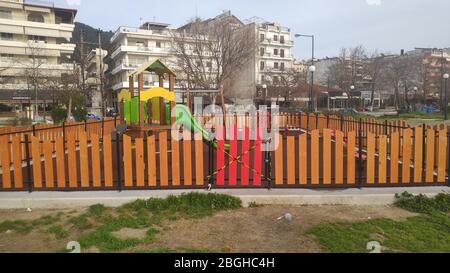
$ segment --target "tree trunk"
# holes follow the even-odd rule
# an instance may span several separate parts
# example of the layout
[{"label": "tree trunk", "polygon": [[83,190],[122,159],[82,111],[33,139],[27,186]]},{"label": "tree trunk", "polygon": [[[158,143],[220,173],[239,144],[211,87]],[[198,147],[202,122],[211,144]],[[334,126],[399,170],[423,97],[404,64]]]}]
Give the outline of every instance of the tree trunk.
[{"label": "tree trunk", "polygon": [[68,109],[67,118],[70,122],[70,118],[72,114],[72,97],[70,97],[69,100],[69,104]]}]

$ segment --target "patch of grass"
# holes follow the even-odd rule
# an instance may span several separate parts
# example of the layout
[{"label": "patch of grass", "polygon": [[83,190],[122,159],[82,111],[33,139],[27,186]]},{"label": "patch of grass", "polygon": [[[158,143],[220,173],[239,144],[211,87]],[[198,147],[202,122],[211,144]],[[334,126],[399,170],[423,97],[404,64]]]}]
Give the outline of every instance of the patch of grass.
[{"label": "patch of grass", "polygon": [[5,221],[0,223],[0,233],[3,233],[9,230],[14,231],[21,233],[28,233],[32,231],[34,229],[33,228],[28,222],[20,220],[15,220],[17,221]]},{"label": "patch of grass", "polygon": [[73,225],[76,229],[81,230],[85,230],[89,229],[93,227],[92,223],[90,222],[87,216],[87,215],[84,214],[82,215],[70,218],[68,222]]},{"label": "patch of grass", "polygon": [[450,196],[447,194],[440,194],[433,198],[422,195],[415,196],[408,193],[404,193],[396,197],[395,205],[401,208],[414,212],[423,213],[419,216],[413,217],[401,222],[388,219],[376,219],[358,223],[342,223],[324,224],[316,226],[309,230],[308,233],[314,235],[326,250],[332,252],[367,252],[366,247],[367,243],[371,241],[379,241],[383,248],[383,252],[412,252],[416,253],[425,252],[450,252],[450,216],[447,214],[450,210]]},{"label": "patch of grass", "polygon": [[242,201],[238,198],[226,195],[209,193],[208,194],[194,193],[189,193],[187,194],[183,194],[179,196],[170,196],[165,199],[153,198],[146,200],[138,200],[132,203],[127,204],[123,206],[124,209],[136,211],[142,208],[146,209],[153,213],[169,212],[181,214],[181,215],[195,218],[209,216],[218,211],[232,209],[236,209],[242,207]]},{"label": "patch of grass", "polygon": [[55,215],[46,215],[39,218],[31,222],[31,225],[36,227],[39,226],[48,226],[53,224],[57,222],[61,219],[62,214],[60,213],[59,213]]},{"label": "patch of grass", "polygon": [[139,250],[134,253],[210,253],[211,251],[207,249],[183,248],[175,249],[163,247],[160,248],[148,249]]},{"label": "patch of grass", "polygon": [[[212,215],[216,211],[241,208],[242,204],[240,199],[226,195],[214,194],[189,193],[178,196],[170,196],[166,199],[154,198],[147,200],[139,200],[125,205],[117,209],[118,216],[110,216],[105,219],[100,227],[90,233],[82,235],[79,241],[83,248],[88,248],[94,246],[98,247],[103,252],[119,251],[127,248],[135,246],[140,243],[147,243],[153,241],[159,231],[154,228],[150,228],[147,232],[147,237],[141,240],[137,239],[128,239],[124,240],[114,237],[111,233],[124,228],[130,228],[137,229],[146,228],[154,226],[160,226],[163,220],[173,220],[181,218],[198,218]],[[106,209],[102,206],[95,205],[96,208],[90,207],[88,215],[102,215]]]},{"label": "patch of grass", "polygon": [[88,209],[88,215],[91,216],[102,216],[106,210],[106,207],[102,204],[97,204],[90,206]]},{"label": "patch of grass", "polygon": [[446,213],[450,212],[450,194],[438,194],[436,197],[430,198],[424,195],[413,195],[407,192],[405,192],[400,195],[396,194],[396,199],[394,204],[398,207],[409,211],[429,214],[435,212],[441,212]]},{"label": "patch of grass", "polygon": [[379,241],[385,252],[411,252],[415,253],[422,252],[450,252],[450,238],[449,227],[436,221],[430,221],[429,217],[425,216],[419,216],[407,219],[406,221],[399,222],[388,219],[377,219],[359,223],[348,223],[326,224],[320,225],[312,228],[308,233],[316,236],[321,244],[327,251],[334,252],[367,252],[366,247],[367,243],[371,241]]},{"label": "patch of grass", "polygon": [[257,208],[262,207],[265,205],[259,204],[256,202],[250,202],[248,206],[250,208]]},{"label": "patch of grass", "polygon": [[53,226],[48,229],[47,232],[52,234],[54,235],[56,239],[60,240],[61,239],[67,238],[69,234],[68,233],[62,226],[56,225],[58,226]]}]

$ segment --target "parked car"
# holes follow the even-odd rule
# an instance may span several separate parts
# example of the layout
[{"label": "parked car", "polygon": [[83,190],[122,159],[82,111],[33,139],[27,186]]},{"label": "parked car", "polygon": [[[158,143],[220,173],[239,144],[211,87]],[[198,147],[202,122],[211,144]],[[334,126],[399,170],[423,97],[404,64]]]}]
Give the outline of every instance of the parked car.
[{"label": "parked car", "polygon": [[94,114],[90,113],[87,114],[87,119],[90,120],[94,120],[101,121],[102,119],[102,118]]}]

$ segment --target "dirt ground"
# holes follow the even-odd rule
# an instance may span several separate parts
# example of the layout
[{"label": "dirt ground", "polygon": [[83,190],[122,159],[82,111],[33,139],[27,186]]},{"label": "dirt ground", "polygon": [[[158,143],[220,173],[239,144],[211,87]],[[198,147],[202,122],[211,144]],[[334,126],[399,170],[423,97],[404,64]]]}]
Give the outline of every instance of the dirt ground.
[{"label": "dirt ground", "polygon": [[[126,252],[133,252],[152,249],[166,248],[175,249],[206,249],[213,252],[319,252],[323,251],[312,236],[306,234],[307,230],[315,225],[326,222],[354,222],[377,218],[388,218],[396,220],[402,220],[415,215],[415,214],[393,207],[385,206],[263,206],[265,207],[248,208],[218,213],[212,217],[188,220],[184,219],[167,222],[163,231],[158,234],[155,241],[149,244],[142,244],[126,250]],[[43,230],[37,229],[26,235],[14,232],[0,233],[0,252],[53,252],[62,251],[68,242],[77,239],[78,234],[70,234],[68,238],[61,240],[56,240],[53,235]],[[0,222],[8,220],[33,220],[45,215],[62,213],[64,218],[79,214],[84,210],[35,210],[31,212],[20,210],[0,210]],[[289,212],[293,217],[291,222],[277,219]]]}]

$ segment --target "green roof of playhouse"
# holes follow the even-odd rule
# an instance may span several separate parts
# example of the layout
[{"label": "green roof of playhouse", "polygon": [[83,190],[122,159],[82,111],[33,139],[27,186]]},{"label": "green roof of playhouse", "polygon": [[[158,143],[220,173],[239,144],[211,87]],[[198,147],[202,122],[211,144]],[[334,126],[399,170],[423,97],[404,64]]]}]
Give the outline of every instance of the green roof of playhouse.
[{"label": "green roof of playhouse", "polygon": [[134,76],[142,73],[146,71],[149,72],[153,72],[161,76],[165,74],[176,76],[177,75],[160,60],[156,58],[155,58],[153,59],[152,59],[148,62],[142,65],[135,71],[129,74],[129,76]]}]

